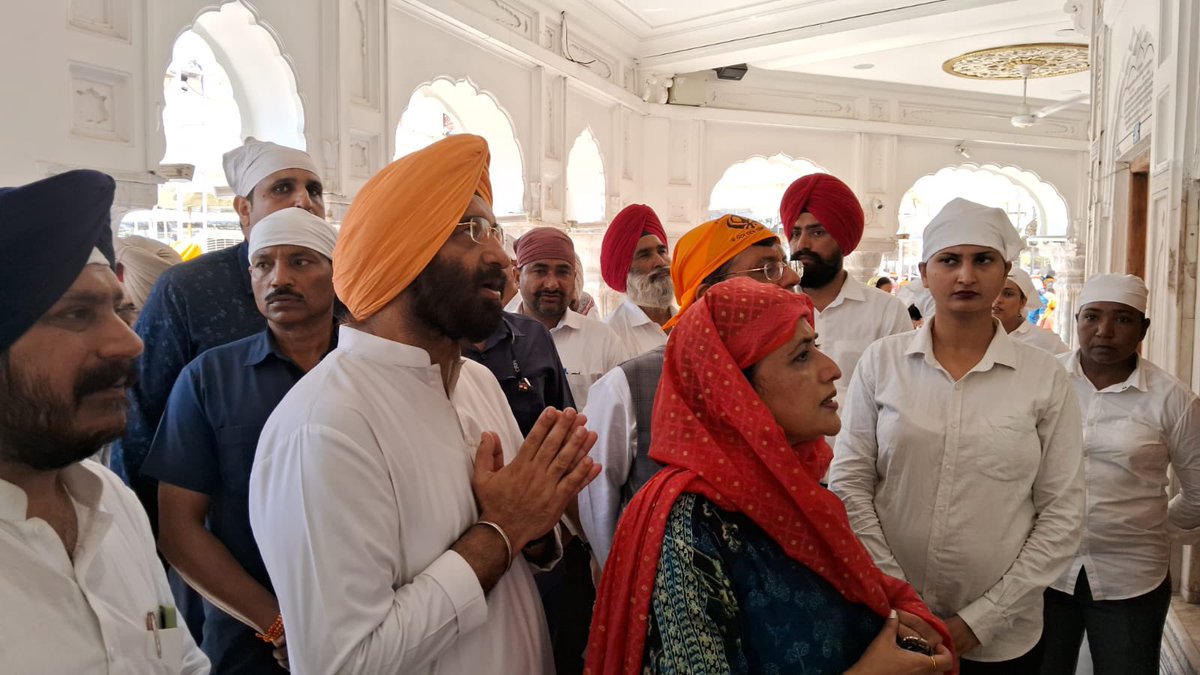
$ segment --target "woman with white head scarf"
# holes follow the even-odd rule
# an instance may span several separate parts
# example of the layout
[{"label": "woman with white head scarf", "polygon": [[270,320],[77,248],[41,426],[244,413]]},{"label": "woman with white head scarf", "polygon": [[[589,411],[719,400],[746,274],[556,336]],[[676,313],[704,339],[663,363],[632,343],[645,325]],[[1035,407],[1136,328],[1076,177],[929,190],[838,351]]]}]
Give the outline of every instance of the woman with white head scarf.
[{"label": "woman with white head scarf", "polygon": [[1011,339],[992,317],[991,308],[1023,243],[1003,211],[955,198],[926,227],[920,272],[936,304],[936,314],[919,330],[878,340],[866,350],[852,378],[830,477],[831,489],[843,499],[855,530],[883,571],[911,582],[930,608],[944,619],[961,660],[962,674],[1035,672],[1039,669],[1043,590],[1066,569],[1078,545],[1082,518],[1081,417],[1066,373],[1050,354]]},{"label": "woman with white head scarf", "polygon": [[1028,273],[1014,265],[1010,271],[1004,287],[992,305],[992,314],[1002,325],[1011,338],[1034,346],[1055,355],[1064,353],[1070,350],[1058,335],[1047,329],[1036,326],[1027,320],[1027,312],[1038,309],[1043,306],[1039,296]]}]

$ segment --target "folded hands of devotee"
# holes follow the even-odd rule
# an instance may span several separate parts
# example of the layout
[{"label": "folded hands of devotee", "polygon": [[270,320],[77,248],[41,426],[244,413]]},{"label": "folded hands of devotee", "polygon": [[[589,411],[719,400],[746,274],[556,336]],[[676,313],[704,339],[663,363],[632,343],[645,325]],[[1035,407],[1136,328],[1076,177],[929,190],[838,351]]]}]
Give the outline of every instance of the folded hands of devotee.
[{"label": "folded hands of devotee", "polygon": [[903,649],[896,643],[901,624],[895,611],[887,620],[882,630],[872,642],[856,664],[845,675],[917,675],[923,673],[950,671],[953,666],[953,656],[944,644],[936,644],[933,655],[928,655]]},{"label": "folded hands of devotee", "polygon": [[580,491],[598,475],[601,467],[587,456],[596,439],[596,434],[584,428],[586,417],[569,408],[561,412],[548,407],[542,414],[511,462],[505,466],[499,441],[494,434],[485,433],[477,450],[473,485],[482,520],[498,525],[506,536],[513,552],[525,550],[526,546],[551,532]]},{"label": "folded hands of devotee", "polygon": [[971,629],[963,619],[957,615],[943,619],[959,655],[963,655],[980,645],[979,640]]},{"label": "folded hands of devotee", "polygon": [[897,633],[900,638],[909,637],[918,637],[934,648],[943,643],[943,637],[931,626],[917,615],[901,610],[897,610],[898,618],[898,624]]}]

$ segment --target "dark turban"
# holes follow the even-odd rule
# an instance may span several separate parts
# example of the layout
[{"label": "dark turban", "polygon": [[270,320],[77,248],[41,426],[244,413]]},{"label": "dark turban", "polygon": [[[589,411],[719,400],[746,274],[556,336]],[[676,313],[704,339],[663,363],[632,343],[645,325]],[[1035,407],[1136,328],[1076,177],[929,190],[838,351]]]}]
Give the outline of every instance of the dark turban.
[{"label": "dark turban", "polygon": [[779,208],[786,238],[791,241],[796,220],[804,212],[811,213],[839,245],[842,255],[849,255],[855,250],[862,238],[865,218],[863,210],[856,195],[843,181],[829,174],[817,173],[802,177],[793,182],[785,192]]},{"label": "dark turban", "polygon": [[549,259],[564,261],[575,266],[575,252],[573,242],[565,232],[552,227],[540,227],[529,231],[516,241],[515,248],[518,267],[523,267],[535,261]]},{"label": "dark turban", "polygon": [[110,214],[115,188],[115,181],[108,175],[92,170],[74,170],[19,187],[0,188],[0,286],[4,291],[0,296],[0,351],[6,350],[36,323],[69,289],[84,269],[93,250],[99,249],[111,266],[114,258],[110,221]]},{"label": "dark turban", "polygon": [[644,236],[652,235],[658,238],[663,245],[668,244],[665,231],[658,217],[650,207],[640,204],[633,204],[626,207],[611,221],[604,235],[600,256],[601,273],[605,283],[614,290],[622,293],[626,291],[627,279],[638,241]]}]

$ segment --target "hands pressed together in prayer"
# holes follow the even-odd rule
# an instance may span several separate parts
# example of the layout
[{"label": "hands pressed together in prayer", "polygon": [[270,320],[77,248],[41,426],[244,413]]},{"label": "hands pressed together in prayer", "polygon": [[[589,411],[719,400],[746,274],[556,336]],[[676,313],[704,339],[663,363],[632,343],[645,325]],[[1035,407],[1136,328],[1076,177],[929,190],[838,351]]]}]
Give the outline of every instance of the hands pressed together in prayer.
[{"label": "hands pressed together in prayer", "polygon": [[[886,621],[882,630],[854,666],[848,671],[846,675],[913,675],[949,671],[953,665],[953,657],[943,642],[940,634],[916,615],[902,611],[896,611]],[[908,636],[919,637],[927,642],[935,650],[932,656],[905,650],[898,646],[897,639]]]},{"label": "hands pressed together in prayer", "polygon": [[494,524],[502,530],[507,541],[491,526],[477,525],[469,529],[452,548],[463,556],[475,571],[484,589],[489,590],[503,575],[511,562],[508,555],[519,555],[527,546],[551,532],[580,491],[599,474],[601,467],[587,456],[596,439],[596,434],[585,429],[586,418],[570,408],[560,411],[549,408],[544,411],[511,462],[505,466],[499,439],[494,433],[485,432],[477,449],[472,485],[480,512],[480,521]]}]

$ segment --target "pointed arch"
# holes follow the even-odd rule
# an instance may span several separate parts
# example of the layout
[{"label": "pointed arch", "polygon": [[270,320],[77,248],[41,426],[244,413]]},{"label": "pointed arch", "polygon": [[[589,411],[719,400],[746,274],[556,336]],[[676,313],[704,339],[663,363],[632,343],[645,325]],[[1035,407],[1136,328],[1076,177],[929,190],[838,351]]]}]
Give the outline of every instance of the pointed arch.
[{"label": "pointed arch", "polygon": [[568,155],[567,168],[565,220],[577,223],[600,223],[606,221],[606,182],[603,156],[592,129],[589,125],[576,138]]},{"label": "pointed arch", "polygon": [[777,231],[782,229],[779,217],[779,207],[784,191],[797,178],[814,173],[828,173],[824,168],[805,158],[794,158],[782,152],[771,156],[755,155],[729,166],[711,191],[708,209],[708,218],[714,218],[727,214],[737,214],[756,220]]}]

